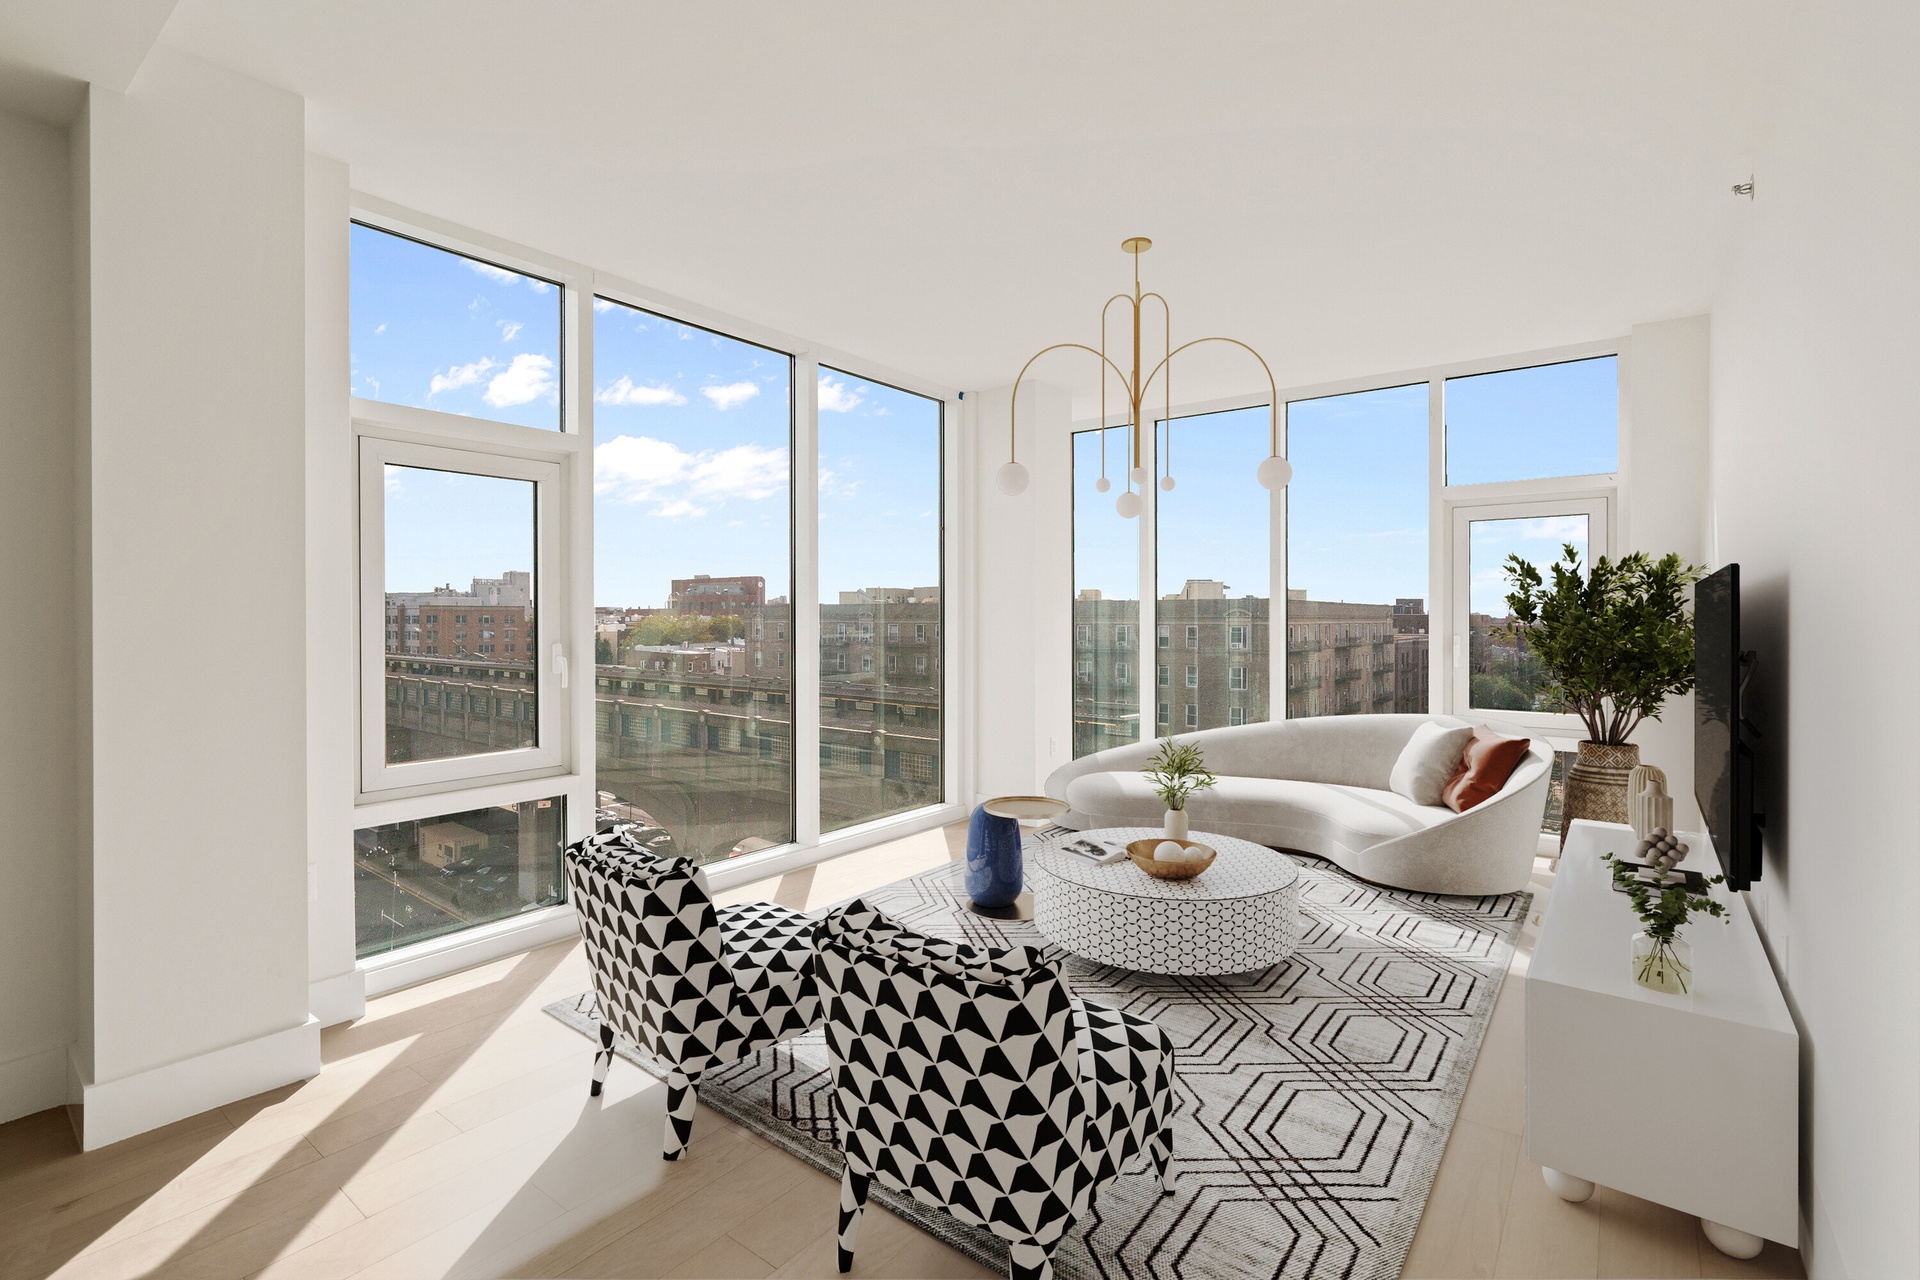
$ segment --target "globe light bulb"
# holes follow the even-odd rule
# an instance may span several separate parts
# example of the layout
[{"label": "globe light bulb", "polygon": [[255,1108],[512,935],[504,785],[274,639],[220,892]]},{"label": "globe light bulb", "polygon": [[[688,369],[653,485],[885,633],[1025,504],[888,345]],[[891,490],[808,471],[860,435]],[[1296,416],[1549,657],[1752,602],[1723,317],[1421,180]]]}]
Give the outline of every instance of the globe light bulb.
[{"label": "globe light bulb", "polygon": [[1094,487],[1096,492],[1104,494],[1109,491],[1111,487],[1111,481],[1103,475],[1095,481]]},{"label": "globe light bulb", "polygon": [[1260,463],[1256,473],[1256,477],[1260,485],[1270,490],[1277,490],[1287,486],[1293,473],[1293,469],[1286,458],[1277,454],[1268,457]]},{"label": "globe light bulb", "polygon": [[1026,468],[1016,461],[1011,461],[1000,468],[996,474],[996,485],[1001,492],[1009,496],[1018,496],[1026,490],[1029,480],[1029,474]]},{"label": "globe light bulb", "polygon": [[1140,495],[1132,491],[1128,491],[1120,496],[1115,505],[1116,512],[1123,518],[1132,519],[1140,515],[1143,505]]},{"label": "globe light bulb", "polygon": [[1129,475],[1133,483],[1143,485],[1147,482],[1147,474],[1144,467],[1135,467],[1130,470]]},{"label": "globe light bulb", "polygon": [[1171,492],[1176,486],[1175,478],[1169,475],[1161,478],[1159,482],[1159,488],[1164,492]]}]

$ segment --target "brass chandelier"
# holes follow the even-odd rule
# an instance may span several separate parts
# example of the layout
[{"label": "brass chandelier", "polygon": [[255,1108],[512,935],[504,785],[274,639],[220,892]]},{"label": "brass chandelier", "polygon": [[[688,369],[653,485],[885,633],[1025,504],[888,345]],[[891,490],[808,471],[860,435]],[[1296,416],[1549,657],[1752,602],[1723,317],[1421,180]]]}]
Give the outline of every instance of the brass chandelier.
[{"label": "brass chandelier", "polygon": [[[1201,343],[1222,342],[1237,346],[1254,356],[1268,377],[1270,393],[1270,454],[1255,471],[1258,483],[1271,490],[1287,486],[1293,470],[1281,450],[1277,388],[1270,367],[1254,348],[1236,338],[1202,337],[1174,347],[1171,342],[1170,309],[1165,298],[1156,292],[1142,292],[1139,275],[1139,255],[1152,247],[1147,237],[1129,237],[1120,247],[1134,258],[1134,292],[1117,294],[1108,299],[1101,312],[1101,346],[1097,348],[1074,342],[1057,343],[1042,349],[1026,362],[1015,382],[1009,412],[1009,460],[996,473],[996,486],[1009,496],[1022,494],[1028,485],[1028,470],[1017,461],[1017,398],[1021,381],[1036,360],[1055,349],[1072,348],[1095,354],[1101,360],[1101,403],[1102,473],[1094,488],[1104,494],[1111,486],[1105,474],[1105,451],[1107,371],[1118,374],[1130,405],[1129,434],[1130,461],[1126,490],[1116,501],[1116,512],[1125,519],[1139,516],[1144,505],[1136,486],[1144,488],[1148,478],[1143,456],[1142,406],[1153,379],[1161,377],[1166,420],[1169,424],[1168,472],[1160,481],[1160,488],[1171,491],[1176,485],[1171,473],[1171,423],[1170,362],[1173,356]],[[1106,353],[1107,317],[1113,304],[1122,300],[1131,306],[1132,372],[1121,369]],[[1147,299],[1160,301],[1163,317],[1163,358],[1142,376],[1143,307]]]}]

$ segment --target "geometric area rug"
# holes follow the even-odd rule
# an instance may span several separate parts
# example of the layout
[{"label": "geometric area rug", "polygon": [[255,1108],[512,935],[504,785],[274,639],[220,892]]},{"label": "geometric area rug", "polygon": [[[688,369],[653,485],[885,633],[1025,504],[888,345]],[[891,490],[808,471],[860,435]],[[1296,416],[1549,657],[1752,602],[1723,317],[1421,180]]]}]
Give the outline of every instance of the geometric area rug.
[{"label": "geometric area rug", "polygon": [[[1367,884],[1324,862],[1294,855],[1301,868],[1301,937],[1289,961],[1264,971],[1216,977],[1159,976],[1069,958],[1066,973],[1077,996],[1153,1019],[1172,1036],[1177,1053],[1173,1196],[1162,1196],[1150,1174],[1129,1173],[1108,1184],[1085,1219],[1058,1245],[1053,1264],[1062,1280],[1120,1277],[1286,1277],[1292,1280],[1389,1280],[1402,1270],[1532,895],[1476,898],[1415,894]],[[700,1101],[836,1178],[841,1168],[828,1096],[828,1060],[818,1029],[705,1075]],[[996,946],[1044,942],[1031,923],[991,921],[964,909],[963,864],[955,862],[861,895],[897,920],[926,934]],[[1007,1270],[1006,1243],[874,1183],[872,1198],[991,1269]],[[547,1012],[590,1037],[597,1035],[590,992],[548,1005]],[[621,1056],[659,1076],[663,1071],[621,1042]]]}]

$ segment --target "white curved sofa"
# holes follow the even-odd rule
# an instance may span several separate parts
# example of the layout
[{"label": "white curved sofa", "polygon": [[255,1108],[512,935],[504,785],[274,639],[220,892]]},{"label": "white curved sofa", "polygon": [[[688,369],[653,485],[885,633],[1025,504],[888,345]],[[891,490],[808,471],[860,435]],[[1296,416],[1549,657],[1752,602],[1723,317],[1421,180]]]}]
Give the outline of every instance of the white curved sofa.
[{"label": "white curved sofa", "polygon": [[[1421,892],[1463,895],[1503,894],[1525,888],[1530,877],[1547,796],[1552,755],[1537,737],[1500,792],[1464,813],[1416,803],[1389,789],[1391,771],[1417,725],[1429,720],[1451,727],[1470,723],[1447,716],[1386,714],[1297,719],[1220,728],[1178,735],[1202,748],[1207,767],[1220,779],[1214,788],[1192,795],[1187,805],[1192,828],[1322,857],[1371,882]],[[1061,767],[1047,779],[1046,793],[1071,807],[1058,821],[1074,829],[1161,825],[1165,809],[1140,771],[1159,747],[1151,740],[1098,752]]]}]

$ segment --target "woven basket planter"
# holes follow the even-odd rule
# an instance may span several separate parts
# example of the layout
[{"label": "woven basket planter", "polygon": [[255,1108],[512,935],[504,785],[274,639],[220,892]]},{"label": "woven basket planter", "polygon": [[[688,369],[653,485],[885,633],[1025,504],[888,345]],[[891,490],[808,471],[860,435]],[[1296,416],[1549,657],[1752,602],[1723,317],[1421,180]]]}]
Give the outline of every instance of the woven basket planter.
[{"label": "woven basket planter", "polygon": [[1562,848],[1571,824],[1577,818],[1625,824],[1629,819],[1628,784],[1631,771],[1639,765],[1639,747],[1635,744],[1602,744],[1584,740],[1579,743],[1577,759],[1567,772],[1563,805]]}]

